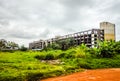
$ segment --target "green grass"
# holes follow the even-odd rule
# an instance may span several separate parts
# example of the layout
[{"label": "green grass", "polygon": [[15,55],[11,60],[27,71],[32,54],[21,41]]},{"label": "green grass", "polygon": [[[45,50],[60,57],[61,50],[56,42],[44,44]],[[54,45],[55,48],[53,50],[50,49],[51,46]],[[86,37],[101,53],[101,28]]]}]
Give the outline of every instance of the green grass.
[{"label": "green grass", "polygon": [[[66,67],[65,69],[65,66],[59,65],[54,65],[47,63],[42,63],[41,60],[34,58],[38,55],[42,55],[40,56],[44,55],[48,57],[45,58],[49,58],[48,54],[54,55],[54,58],[57,59],[57,58],[61,52],[59,49],[58,51],[54,51],[44,52],[46,51],[40,52],[33,51],[25,52],[21,52],[19,51],[11,53],[7,52],[0,52],[0,81],[20,81],[29,80],[29,81],[31,80],[35,80],[43,78],[57,76],[63,74],[67,74],[68,72],[66,70],[72,67]],[[50,59],[45,59],[48,60]],[[74,69],[76,69],[75,67]]]},{"label": "green grass", "polygon": [[[26,79],[33,74],[37,74],[41,73],[50,72],[53,70],[61,70],[59,66],[49,65],[51,64],[42,63],[38,60],[34,58],[36,54],[40,53],[38,52],[16,52],[12,53],[2,52],[0,54],[0,81],[10,81],[8,80],[13,81],[15,79],[15,81],[16,81],[16,79],[21,80],[19,81],[24,80]],[[46,77],[45,74],[44,77]]]},{"label": "green grass", "polygon": [[[29,51],[23,52],[19,51],[11,52],[0,52],[0,81],[35,81],[39,79],[41,79],[49,77],[53,77],[61,75],[65,75],[71,73],[81,71],[84,69],[92,69],[103,68],[107,68],[120,67],[120,55],[118,54],[113,58],[100,58],[92,57],[92,55],[87,52],[83,49],[79,47],[75,47],[77,48],[72,48],[65,51],[58,50],[42,51],[43,52],[35,51]],[[59,58],[60,62],[61,63],[56,64],[52,64],[46,61],[53,60],[58,60]],[[47,62],[42,62],[43,60]]]}]

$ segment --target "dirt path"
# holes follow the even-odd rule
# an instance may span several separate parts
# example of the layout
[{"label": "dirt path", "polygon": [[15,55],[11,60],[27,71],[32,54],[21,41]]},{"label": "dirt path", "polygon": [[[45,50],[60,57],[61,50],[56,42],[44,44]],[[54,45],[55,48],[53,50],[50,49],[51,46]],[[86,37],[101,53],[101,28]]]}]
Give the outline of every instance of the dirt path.
[{"label": "dirt path", "polygon": [[41,81],[120,81],[120,68],[114,68],[110,69],[103,69],[91,70],[87,70],[83,72],[74,73],[70,75],[57,77],[53,78],[51,78],[43,80]]}]

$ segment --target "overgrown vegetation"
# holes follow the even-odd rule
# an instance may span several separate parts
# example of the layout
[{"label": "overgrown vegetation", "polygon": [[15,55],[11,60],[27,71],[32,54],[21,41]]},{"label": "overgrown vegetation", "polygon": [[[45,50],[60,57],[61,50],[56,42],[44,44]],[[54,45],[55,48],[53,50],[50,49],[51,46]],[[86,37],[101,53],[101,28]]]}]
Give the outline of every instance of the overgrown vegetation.
[{"label": "overgrown vegetation", "polygon": [[99,46],[98,48],[92,48],[91,47],[90,52],[94,57],[97,56],[95,57],[106,58],[111,58],[115,56],[116,56],[116,54],[120,53],[119,50],[120,52],[120,42],[110,41],[103,41],[105,42],[101,42],[100,41]]},{"label": "overgrown vegetation", "polygon": [[57,48],[57,44],[54,49],[49,47],[49,50],[35,51],[26,51],[4,52],[0,52],[0,81],[36,81],[39,79],[47,78],[48,77],[52,77],[60,75],[63,75],[75,72],[85,70],[83,69],[88,69],[107,68],[120,67],[120,42],[109,41],[111,42],[104,41],[99,44],[99,48],[87,48],[84,44],[80,45],[81,46],[67,48],[66,50],[61,50]]},{"label": "overgrown vegetation", "polygon": [[0,51],[3,50],[9,50],[7,49],[12,50],[10,49],[14,50],[19,48],[18,44],[14,43],[16,42],[7,41],[3,39],[0,39]]},{"label": "overgrown vegetation", "polygon": [[[76,46],[75,42],[73,38],[61,39],[58,38],[60,37],[57,37],[55,42],[51,44],[50,44],[46,47],[43,49],[47,51],[49,50],[53,50],[51,49],[56,50],[57,49],[62,50],[66,50],[70,48],[71,47],[72,47]],[[58,41],[57,42],[57,40],[58,40]]]}]

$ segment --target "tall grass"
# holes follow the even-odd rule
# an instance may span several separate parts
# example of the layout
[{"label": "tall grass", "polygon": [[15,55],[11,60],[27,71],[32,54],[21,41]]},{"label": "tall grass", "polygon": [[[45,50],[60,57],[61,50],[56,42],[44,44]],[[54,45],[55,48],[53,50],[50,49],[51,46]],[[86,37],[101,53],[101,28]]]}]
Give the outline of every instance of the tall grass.
[{"label": "tall grass", "polygon": [[[41,52],[37,51],[29,51],[25,52],[17,51],[12,53],[8,52],[0,52],[0,81],[22,81],[26,80],[30,81],[31,80],[35,80],[47,77],[57,76],[58,75],[65,74],[76,71],[75,68],[76,70],[76,68],[70,65],[67,66],[65,65],[60,64],[54,65],[47,63],[42,63],[41,59],[44,60],[50,60],[61,59],[59,58],[62,53],[66,53],[65,54],[69,51],[65,52],[67,51],[55,50],[51,50],[53,51],[45,51]],[[60,57],[63,58],[65,57]]]},{"label": "tall grass", "polygon": [[[38,60],[34,58],[36,55],[40,53],[41,52],[14,52],[16,53],[1,52],[0,55],[0,81],[17,81],[15,80],[19,81],[27,79],[29,75],[30,76],[31,75],[32,77],[32,74],[36,74],[48,72],[48,73],[52,71],[59,70],[60,70],[59,66],[54,66],[49,64],[43,63],[42,63]],[[39,76],[39,78],[44,77],[46,77],[46,75],[42,76]]]},{"label": "tall grass", "polygon": [[[47,78],[48,77],[52,77],[60,75],[62,75],[75,72],[80,71],[84,69],[90,69],[105,68],[120,67],[120,55],[118,54],[116,54],[116,56],[112,58],[100,58],[94,57],[92,56],[97,55],[97,49],[87,51],[89,49],[84,46],[79,46],[77,47],[71,48],[67,50],[63,51],[61,50],[57,50],[41,51],[29,51],[23,52],[19,51],[11,52],[0,52],[0,81],[36,81],[39,79]],[[60,62],[56,64],[52,64],[52,63],[46,61],[51,61],[53,60],[60,60]],[[46,62],[43,62],[44,61]]]}]

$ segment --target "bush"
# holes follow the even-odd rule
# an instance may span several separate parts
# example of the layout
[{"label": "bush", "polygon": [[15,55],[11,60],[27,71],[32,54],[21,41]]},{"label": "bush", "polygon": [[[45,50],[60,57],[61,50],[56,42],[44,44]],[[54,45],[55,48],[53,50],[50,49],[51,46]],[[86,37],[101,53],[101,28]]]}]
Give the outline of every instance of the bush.
[{"label": "bush", "polygon": [[77,58],[84,58],[85,56],[85,51],[84,50],[80,48],[76,48],[75,51],[76,51],[75,56]]},{"label": "bush", "polygon": [[58,55],[58,58],[64,58],[66,54],[67,53],[62,53]]},{"label": "bush", "polygon": [[37,81],[41,79],[43,76],[44,78],[44,73],[29,73],[27,76],[27,81]]},{"label": "bush", "polygon": [[65,58],[75,58],[75,51],[69,51],[65,54]]},{"label": "bush", "polygon": [[97,57],[97,56],[99,53],[99,49],[97,48],[91,48],[87,51],[91,54],[92,57]]},{"label": "bush", "polygon": [[41,54],[42,55],[36,55],[35,58],[41,60],[45,59],[45,55]]},{"label": "bush", "polygon": [[26,48],[23,44],[20,49],[22,51],[27,51],[27,46]]},{"label": "bush", "polygon": [[55,58],[53,54],[49,53],[45,55],[41,54],[42,55],[37,55],[34,57],[40,60],[54,60]]},{"label": "bush", "polygon": [[93,57],[107,58],[114,58],[112,57],[116,56],[116,51],[114,47],[115,42],[111,41],[103,41],[105,42],[101,42],[100,41],[99,46],[98,48],[92,48],[90,49],[90,53],[91,53]]},{"label": "bush", "polygon": [[113,46],[114,49],[117,54],[119,54],[120,52],[120,41],[116,42],[115,43]]},{"label": "bush", "polygon": [[113,45],[116,43],[112,41],[105,41],[101,43],[100,46],[99,51],[100,49],[98,56],[104,58],[110,58],[114,57],[116,53],[113,47]]},{"label": "bush", "polygon": [[100,54],[99,57],[106,58],[111,58],[115,56],[115,52],[111,49],[107,48],[102,49],[100,50]]},{"label": "bush", "polygon": [[45,56],[45,59],[43,60],[54,60],[55,59],[53,54],[49,53]]}]

